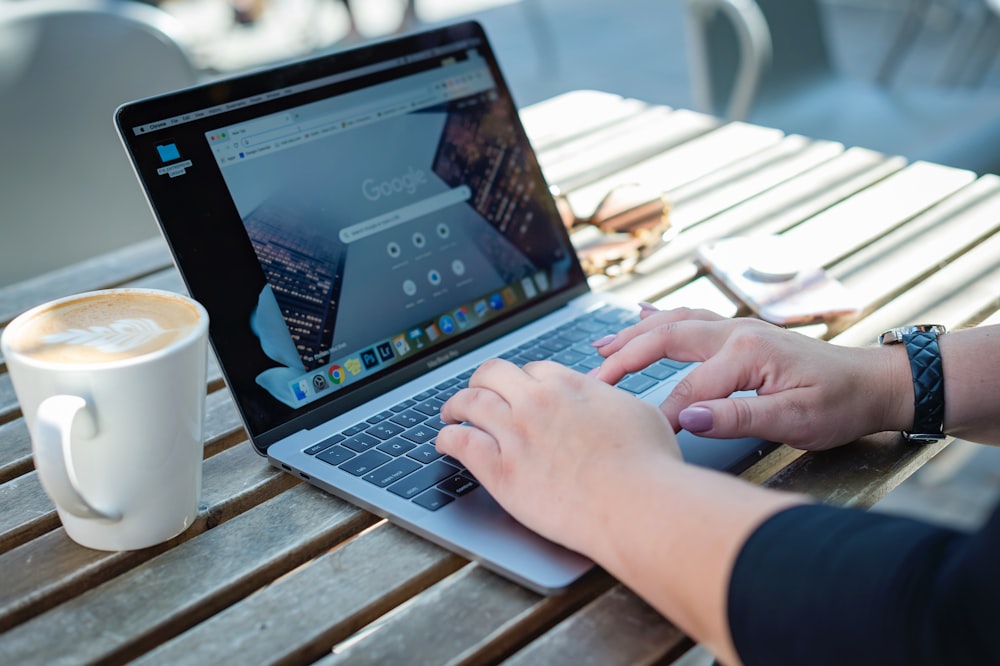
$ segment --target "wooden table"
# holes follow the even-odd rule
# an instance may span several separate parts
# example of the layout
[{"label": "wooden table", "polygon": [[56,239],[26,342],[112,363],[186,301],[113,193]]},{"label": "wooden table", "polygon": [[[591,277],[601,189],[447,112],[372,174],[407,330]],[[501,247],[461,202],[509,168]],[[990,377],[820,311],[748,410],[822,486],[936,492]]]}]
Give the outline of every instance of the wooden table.
[{"label": "wooden table", "polygon": [[[628,664],[675,659],[692,645],[683,634],[604,572],[597,569],[560,596],[541,597],[269,466],[250,446],[217,368],[210,369],[202,505],[197,523],[171,543],[137,552],[103,553],[85,549],[68,540],[32,468],[29,438],[6,373],[0,378],[0,664],[138,661],[142,663],[401,663]],[[525,109],[524,117],[548,177],[584,213],[615,183],[639,180],[667,191],[680,235],[622,279],[594,278],[594,286],[663,305],[698,305],[733,315],[743,312],[698,269],[691,256],[698,243],[721,236],[791,231],[811,238],[829,271],[865,297],[864,317],[850,325],[808,327],[804,332],[842,344],[865,345],[890,326],[927,321],[957,327],[998,318],[1000,273],[1000,179],[800,137],[741,123],[722,125],[708,116],[597,93],[577,92]],[[828,502],[868,507],[945,446],[909,447],[893,435],[881,435],[831,452],[807,455],[782,446],[745,472],[747,478],[770,486],[808,492]],[[79,291],[122,285],[183,289],[162,241],[155,239],[0,291],[0,324],[43,300]]]}]

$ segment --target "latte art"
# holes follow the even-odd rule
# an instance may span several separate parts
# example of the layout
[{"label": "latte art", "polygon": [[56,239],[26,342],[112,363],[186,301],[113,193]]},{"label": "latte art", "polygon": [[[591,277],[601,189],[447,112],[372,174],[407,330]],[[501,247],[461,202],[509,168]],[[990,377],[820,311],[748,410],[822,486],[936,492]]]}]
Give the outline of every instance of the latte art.
[{"label": "latte art", "polygon": [[91,347],[105,353],[121,353],[130,351],[148,343],[167,332],[150,318],[120,320],[105,326],[92,326],[86,329],[74,328],[42,337],[43,343],[52,344],[77,345]]},{"label": "latte art", "polygon": [[158,352],[190,339],[205,322],[197,305],[173,294],[151,290],[125,289],[90,293],[64,299],[27,313],[10,326],[5,334],[5,340],[12,350],[29,358],[47,363],[88,364],[115,362],[139,357]]}]

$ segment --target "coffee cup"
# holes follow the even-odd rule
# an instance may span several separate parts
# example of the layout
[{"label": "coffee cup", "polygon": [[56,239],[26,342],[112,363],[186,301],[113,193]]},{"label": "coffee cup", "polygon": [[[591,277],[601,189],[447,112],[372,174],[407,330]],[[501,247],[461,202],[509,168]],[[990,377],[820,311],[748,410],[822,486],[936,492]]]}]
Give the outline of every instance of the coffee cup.
[{"label": "coffee cup", "polygon": [[3,332],[0,346],[31,437],[33,457],[39,480],[54,504],[68,536],[85,547],[102,550],[133,550],[163,542],[183,532],[196,518],[200,496],[206,383],[208,314],[199,303],[182,295],[149,289],[116,289],[79,294],[40,305],[16,317]]}]

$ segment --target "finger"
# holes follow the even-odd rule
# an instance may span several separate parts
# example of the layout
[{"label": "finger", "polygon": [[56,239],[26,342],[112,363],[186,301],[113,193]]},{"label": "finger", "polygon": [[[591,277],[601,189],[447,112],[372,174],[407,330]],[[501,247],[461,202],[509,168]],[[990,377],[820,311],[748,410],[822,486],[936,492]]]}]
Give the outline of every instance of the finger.
[{"label": "finger", "polygon": [[641,309],[640,314],[641,321],[613,335],[604,337],[593,343],[605,357],[615,353],[633,339],[655,329],[658,326],[683,321],[718,321],[726,318],[711,311],[698,309],[682,308],[660,311],[654,309],[650,311],[651,306],[646,306]]},{"label": "finger", "polygon": [[757,437],[786,444],[793,447],[810,450],[822,450],[838,445],[835,433],[821,426],[818,420],[812,418],[806,405],[808,388],[777,394],[727,398],[698,402],[680,411],[678,420],[681,427],[697,435],[713,438]]},{"label": "finger", "polygon": [[[720,350],[731,335],[736,320],[692,319],[673,320],[665,316],[658,323],[627,342],[616,351],[606,355],[605,359],[593,375],[608,383],[615,383],[628,373],[638,371],[663,358],[669,358],[680,361],[702,361],[710,358]],[[644,324],[657,318],[649,317]],[[601,353],[606,353],[603,347]]]},{"label": "finger", "polygon": [[511,406],[497,393],[489,388],[471,387],[459,391],[445,402],[442,406],[440,412],[441,419],[447,423],[471,423],[481,427],[490,423],[495,424],[510,419]]},{"label": "finger", "polygon": [[[738,392],[758,390],[761,383],[755,364],[740,362],[746,359],[733,359],[725,351],[695,367],[684,377],[661,404],[660,409],[668,419],[675,430],[688,427],[680,423],[679,416],[681,411],[708,401],[726,399]],[[689,413],[688,419],[694,415]]]},{"label": "finger", "polygon": [[469,379],[469,388],[482,388],[491,390],[502,396],[505,388],[525,381],[527,377],[521,368],[509,361],[497,358],[493,358],[486,361],[480,365]]},{"label": "finger", "polygon": [[438,452],[458,458],[489,490],[492,486],[500,465],[501,451],[499,443],[492,435],[474,426],[451,424],[441,429],[436,437],[435,445]]}]

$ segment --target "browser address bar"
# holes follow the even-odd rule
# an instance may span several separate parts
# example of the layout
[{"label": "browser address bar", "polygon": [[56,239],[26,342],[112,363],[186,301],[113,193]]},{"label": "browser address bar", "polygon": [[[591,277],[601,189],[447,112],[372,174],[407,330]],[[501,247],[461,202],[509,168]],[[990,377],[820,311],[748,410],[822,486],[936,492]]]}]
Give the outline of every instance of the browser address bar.
[{"label": "browser address bar", "polygon": [[471,198],[471,189],[467,186],[463,185],[384,214],[369,219],[342,229],[339,233],[340,240],[347,244],[378,233],[455,204],[467,201]]}]

